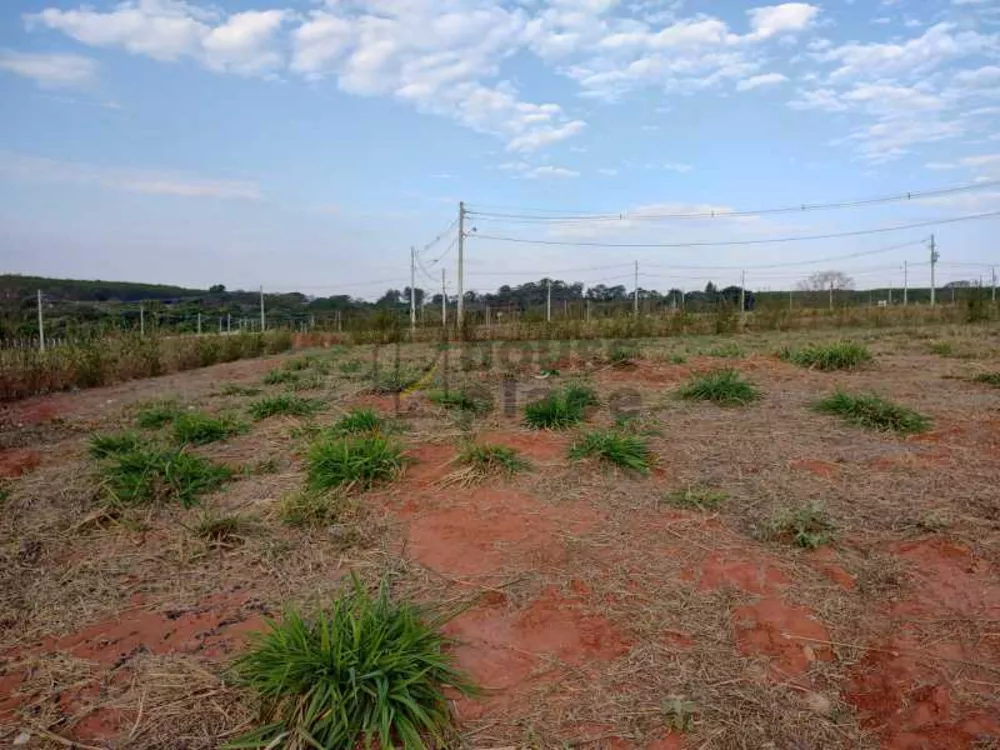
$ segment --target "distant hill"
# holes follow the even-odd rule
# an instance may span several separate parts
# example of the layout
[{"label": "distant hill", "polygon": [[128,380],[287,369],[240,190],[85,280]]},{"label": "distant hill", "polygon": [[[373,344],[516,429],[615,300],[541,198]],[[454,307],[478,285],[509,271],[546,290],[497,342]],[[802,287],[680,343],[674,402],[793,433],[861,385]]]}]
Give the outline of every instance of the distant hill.
[{"label": "distant hill", "polygon": [[40,289],[47,300],[71,300],[81,302],[132,302],[146,300],[172,300],[182,298],[195,298],[208,295],[210,291],[166,285],[130,282],[64,279],[6,274],[0,276],[0,300],[12,301],[32,297]]}]

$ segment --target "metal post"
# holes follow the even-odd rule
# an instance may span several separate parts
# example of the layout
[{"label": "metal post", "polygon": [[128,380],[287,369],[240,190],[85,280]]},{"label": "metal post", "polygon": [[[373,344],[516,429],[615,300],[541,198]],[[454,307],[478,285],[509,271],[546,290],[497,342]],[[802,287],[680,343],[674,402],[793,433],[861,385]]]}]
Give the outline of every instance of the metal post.
[{"label": "metal post", "polygon": [[634,316],[638,318],[638,304],[639,284],[638,277],[639,273],[638,268],[638,261],[635,261],[634,266],[634,301],[633,308]]},{"label": "metal post", "polygon": [[908,305],[908,262],[904,260],[904,277],[903,300],[903,305],[904,307]]},{"label": "metal post", "polygon": [[441,272],[442,280],[442,328],[446,330],[447,324],[447,305],[446,282],[445,270],[443,267]]},{"label": "metal post", "polygon": [[415,248],[411,245],[411,266],[410,305],[410,314],[411,332],[415,330],[416,324],[415,286]]},{"label": "metal post", "polygon": [[260,286],[260,319],[261,331],[262,333],[266,330],[265,308],[263,286]]},{"label": "metal post", "polygon": [[227,313],[227,332],[230,333],[232,332],[231,321],[231,313]]},{"label": "metal post", "polygon": [[935,236],[932,233],[930,240],[930,254],[931,280],[930,303],[932,307],[936,305],[936,288],[935,267],[938,260],[939,256],[936,250]]},{"label": "metal post", "polygon": [[145,332],[144,317],[144,304],[140,303],[140,333],[143,337]]},{"label": "metal post", "polygon": [[991,267],[992,289],[992,301],[996,303],[996,270],[995,266]]},{"label": "metal post", "polygon": [[219,323],[219,333],[221,336],[224,332],[224,320],[222,316],[220,314]]},{"label": "metal post", "polygon": [[547,295],[546,314],[546,318],[547,322],[551,322],[551,280],[547,280]]},{"label": "metal post", "polygon": [[464,240],[465,232],[464,228],[465,212],[464,202],[460,202],[459,206],[458,241],[458,269],[457,292],[458,296],[457,305],[457,322],[460,327],[463,321],[464,305]]},{"label": "metal post", "polygon": [[789,293],[789,311],[793,311],[793,291],[794,290],[790,289],[788,295]]},{"label": "metal post", "polygon": [[829,296],[829,308],[832,312],[834,304],[834,283],[831,279],[830,285]]},{"label": "metal post", "polygon": [[491,319],[490,308],[489,304],[486,304],[485,309],[485,313],[486,325],[489,330],[491,323]]},{"label": "metal post", "polygon": [[585,320],[588,324],[590,321],[590,300],[588,297],[585,302]]},{"label": "metal post", "polygon": [[745,307],[746,309],[745,300],[745,271],[741,271],[741,276],[740,299],[740,314],[741,322],[745,317]]},{"label": "metal post", "polygon": [[39,347],[40,351],[45,352],[45,346],[44,322],[43,313],[43,302],[40,288],[37,292],[37,305],[38,319],[39,341]]},{"label": "metal post", "polygon": [[197,331],[198,335],[202,335],[202,317],[200,311],[197,315]]}]

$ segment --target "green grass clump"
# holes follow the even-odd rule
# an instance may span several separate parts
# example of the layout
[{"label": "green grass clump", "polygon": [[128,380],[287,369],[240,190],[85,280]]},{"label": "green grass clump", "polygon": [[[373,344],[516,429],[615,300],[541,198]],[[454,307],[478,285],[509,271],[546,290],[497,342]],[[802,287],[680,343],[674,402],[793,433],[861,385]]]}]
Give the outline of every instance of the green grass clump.
[{"label": "green grass clump", "polygon": [[277,506],[277,517],[287,525],[300,528],[323,528],[341,521],[348,507],[347,497],[341,493],[301,490],[282,497]]},{"label": "green grass clump", "polygon": [[650,451],[645,441],[637,436],[608,431],[593,431],[582,436],[569,448],[569,456],[573,459],[595,458],[622,468],[645,474],[649,472]]},{"label": "green grass clump", "polygon": [[152,402],[144,405],[136,412],[136,424],[143,429],[158,429],[172,422],[182,412],[176,402],[169,400]]},{"label": "green grass clump", "polygon": [[814,504],[782,510],[770,521],[765,531],[765,538],[785,541],[806,549],[815,549],[833,541],[835,537],[835,527],[822,507]]},{"label": "green grass clump", "polygon": [[384,431],[384,420],[372,409],[354,409],[340,418],[330,431],[335,435],[353,435],[369,433],[378,433]]},{"label": "green grass clump", "polygon": [[262,398],[250,404],[249,411],[254,420],[260,420],[277,415],[300,416],[308,416],[319,410],[322,402],[289,394],[282,394],[274,396]]},{"label": "green grass clump", "polygon": [[722,406],[731,406],[744,405],[758,399],[760,395],[759,390],[743,378],[741,374],[735,370],[728,369],[713,371],[705,374],[693,377],[679,392],[680,397],[689,400],[707,400]]},{"label": "green grass clump", "polygon": [[971,381],[989,385],[1000,388],[1000,372],[989,372],[987,373],[981,373],[973,377]]},{"label": "green grass clump", "polygon": [[714,347],[706,352],[707,356],[719,358],[742,359],[747,355],[741,346],[733,342],[728,342]]},{"label": "green grass clump", "polygon": [[133,451],[146,444],[144,438],[136,432],[127,431],[122,433],[114,434],[98,434],[91,437],[88,450],[90,456],[95,459],[103,459]]},{"label": "green grass clump", "polygon": [[330,438],[321,439],[310,446],[307,456],[307,482],[310,489],[319,491],[342,487],[358,487],[366,489],[379,482],[393,479],[402,468],[403,462],[401,445],[378,436]]},{"label": "green grass clump", "polygon": [[297,372],[280,368],[276,368],[268,372],[261,381],[266,385],[291,384],[296,384],[299,380],[301,376]]},{"label": "green grass clump", "polygon": [[846,341],[842,341],[827,345],[810,345],[804,348],[796,350],[784,350],[780,355],[782,359],[802,367],[826,371],[841,370],[854,370],[869,364],[873,361],[873,356],[866,345]]},{"label": "green grass clump", "polygon": [[295,372],[307,370],[312,364],[315,358],[306,356],[308,357],[294,358],[285,361],[282,368],[290,372]]},{"label": "green grass clump", "polygon": [[634,345],[616,344],[610,350],[608,356],[608,360],[612,366],[622,368],[634,366],[635,361],[642,358],[642,353],[640,348]]},{"label": "green grass clump", "polygon": [[488,413],[492,407],[489,398],[483,394],[476,394],[468,390],[458,390],[434,391],[429,393],[428,397],[432,402],[449,409],[457,409],[471,414],[480,415]]},{"label": "green grass clump", "polygon": [[268,630],[252,639],[250,649],[236,660],[234,668],[240,682],[261,697],[263,725],[233,742],[229,747],[252,748],[350,748],[376,746],[412,750],[445,745],[451,724],[447,687],[467,696],[477,692],[465,674],[455,667],[448,649],[450,642],[439,630],[451,616],[440,609],[391,599],[385,583],[376,597],[366,592],[355,578],[354,587],[313,618],[308,619],[291,609],[281,622],[268,622]]},{"label": "green grass clump", "polygon": [[228,383],[223,386],[221,390],[221,395],[226,396],[256,396],[261,392],[261,388],[243,386],[235,383]]},{"label": "green grass clump", "polygon": [[587,407],[600,405],[600,401],[595,391],[591,388],[577,383],[573,383],[565,386],[563,390],[563,395],[566,402],[570,405],[583,410]]},{"label": "green grass clump", "polygon": [[187,412],[179,415],[174,421],[174,439],[179,444],[203,445],[222,440],[239,433],[246,431],[246,426],[229,418],[215,417],[204,412]]},{"label": "green grass clump", "polygon": [[458,461],[472,470],[473,474],[479,477],[483,477],[501,474],[510,476],[530,468],[530,463],[525,459],[514,449],[503,445],[479,443],[470,443],[464,447],[459,456]]},{"label": "green grass clump", "polygon": [[727,493],[712,488],[700,486],[691,486],[668,493],[666,500],[675,507],[687,508],[699,510],[713,510],[720,506],[728,497]]},{"label": "green grass clump", "polygon": [[212,546],[223,547],[232,547],[241,544],[253,527],[251,519],[238,514],[219,514],[211,512],[207,512],[200,517],[197,523],[191,530],[196,536]]},{"label": "green grass clump", "polygon": [[554,391],[542,399],[527,405],[525,409],[525,424],[536,429],[564,429],[582,421],[585,415],[585,409],[589,406],[597,405],[599,401],[593,389],[579,384],[570,384],[560,390]]},{"label": "green grass clump", "polygon": [[907,408],[891,402],[873,394],[854,395],[838,390],[834,394],[819,402],[816,407],[820,412],[838,415],[850,423],[870,429],[908,434],[924,432],[930,428],[931,420],[927,417]]},{"label": "green grass clump", "polygon": [[142,446],[127,452],[113,455],[100,469],[102,494],[111,504],[134,505],[178,501],[186,507],[194,505],[202,494],[215,490],[232,476],[232,471],[228,467],[216,464],[204,458],[186,452],[182,449],[164,450],[149,446]]}]

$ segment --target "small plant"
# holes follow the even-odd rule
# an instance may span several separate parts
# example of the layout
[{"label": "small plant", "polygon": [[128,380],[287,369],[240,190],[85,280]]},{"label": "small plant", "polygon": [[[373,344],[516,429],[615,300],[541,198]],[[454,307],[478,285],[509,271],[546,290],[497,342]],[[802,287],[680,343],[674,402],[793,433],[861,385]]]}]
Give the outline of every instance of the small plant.
[{"label": "small plant", "polygon": [[300,375],[296,372],[279,368],[275,368],[268,372],[261,381],[266,385],[291,384],[295,384],[300,380]]},{"label": "small plant", "polygon": [[745,356],[745,352],[739,345],[734,342],[728,342],[714,347],[706,352],[707,356],[719,358],[741,359]]},{"label": "small plant", "polygon": [[593,431],[582,436],[569,448],[569,456],[573,459],[595,458],[622,468],[644,474],[649,472],[650,451],[644,440],[635,436],[606,431]]},{"label": "small plant", "polygon": [[366,489],[381,481],[390,480],[396,476],[403,466],[402,449],[398,444],[377,436],[326,438],[312,444],[307,454],[307,481],[310,489],[319,491],[342,487],[358,487]]},{"label": "small plant", "polygon": [[615,344],[608,353],[608,360],[613,367],[621,368],[625,368],[634,366],[637,359],[641,359],[642,353],[639,347],[634,345],[619,344]]},{"label": "small plant", "polygon": [[1000,388],[1000,372],[990,372],[986,373],[982,373],[978,374],[972,378],[973,382],[981,383]]},{"label": "small plant", "polygon": [[821,412],[838,415],[853,424],[875,430],[896,432],[904,434],[922,433],[931,427],[931,420],[927,417],[907,408],[881,398],[873,394],[854,395],[838,390],[831,396],[819,402],[815,407]]},{"label": "small plant", "polygon": [[686,364],[687,360],[686,356],[678,354],[674,354],[669,359],[670,363],[677,365],[681,365]]},{"label": "small plant", "polygon": [[174,439],[179,444],[203,445],[222,440],[246,430],[246,426],[228,418],[215,417],[203,412],[187,412],[179,415],[174,421]]},{"label": "small plant", "polygon": [[102,491],[106,499],[113,504],[135,505],[176,500],[186,507],[194,505],[201,494],[215,490],[231,477],[232,472],[228,467],[216,464],[204,458],[187,453],[183,449],[163,451],[154,447],[144,446],[127,452],[114,455],[101,469]]},{"label": "small plant", "polygon": [[283,497],[277,507],[277,514],[281,521],[288,525],[303,528],[322,528],[340,522],[345,512],[347,500],[343,494],[317,491],[300,490]]},{"label": "small plant", "polygon": [[730,369],[713,371],[703,375],[696,376],[690,380],[688,384],[682,387],[679,392],[680,397],[687,400],[707,400],[722,406],[731,406],[744,405],[758,399],[760,395],[759,390],[745,380],[738,371]]},{"label": "small plant", "polygon": [[264,725],[236,740],[230,747],[251,748],[314,748],[397,747],[414,750],[445,744],[451,718],[446,688],[468,696],[477,692],[467,676],[455,667],[447,647],[451,644],[439,631],[452,615],[438,608],[390,599],[388,584],[384,583],[376,597],[366,592],[356,578],[352,589],[333,602],[332,606],[307,620],[298,611],[288,610],[282,622],[268,622],[268,630],[252,639],[250,649],[236,660],[234,667],[240,683],[256,692],[261,700]]},{"label": "small plant", "polygon": [[11,492],[9,484],[6,480],[0,478],[0,508],[10,499],[10,492]]},{"label": "small plant", "polygon": [[261,392],[261,388],[243,386],[238,384],[228,383],[223,386],[220,392],[224,396],[256,396]]},{"label": "small plant", "polygon": [[696,714],[696,705],[692,702],[677,696],[672,696],[663,701],[661,709],[665,725],[669,732],[686,733],[692,731],[694,727],[694,721]]},{"label": "small plant", "polygon": [[354,360],[347,360],[337,365],[340,372],[346,375],[356,374],[362,371],[363,366],[362,362]]},{"label": "small plant", "polygon": [[355,409],[340,418],[330,431],[335,435],[349,435],[381,432],[384,428],[383,420],[376,412],[370,409]]},{"label": "small plant", "polygon": [[284,362],[283,367],[286,371],[293,372],[303,371],[310,367],[314,360],[310,357],[302,357],[290,359]]},{"label": "small plant", "polygon": [[308,416],[319,410],[322,404],[314,399],[309,399],[289,394],[282,394],[275,396],[262,398],[250,404],[249,411],[254,420],[260,420],[277,415],[300,416]]},{"label": "small plant", "polygon": [[526,425],[535,429],[564,429],[582,421],[584,414],[583,408],[569,403],[561,393],[552,393],[543,398],[526,405],[524,420]]},{"label": "small plant", "polygon": [[846,341],[842,341],[827,345],[811,345],[799,350],[784,350],[780,355],[782,359],[802,367],[826,371],[841,370],[854,370],[869,364],[874,360],[870,351],[865,345]]},{"label": "small plant", "polygon": [[428,394],[428,398],[434,403],[449,409],[456,409],[476,415],[486,414],[491,410],[492,405],[487,394],[475,394],[470,390],[465,389],[461,390],[434,391]]},{"label": "small plant", "polygon": [[770,522],[765,530],[765,538],[785,541],[806,549],[816,549],[833,541],[835,528],[822,507],[814,504],[786,509],[778,513]]},{"label": "small plant", "polygon": [[242,543],[253,525],[249,518],[236,514],[218,514],[206,511],[199,519],[192,531],[196,536],[212,546],[219,547],[234,547]]},{"label": "small plant", "polygon": [[492,444],[470,443],[464,447],[457,460],[470,469],[476,479],[499,474],[510,476],[530,468],[530,463],[526,460],[514,449],[507,446]]},{"label": "small plant", "polygon": [[175,401],[166,400],[164,401],[151,402],[139,408],[136,414],[136,424],[143,429],[159,429],[172,422],[176,417],[182,413]]},{"label": "small plant", "polygon": [[702,486],[688,486],[688,487],[670,492],[667,496],[667,502],[677,507],[694,509],[702,511],[713,510],[720,506],[728,498],[728,494],[724,491]]},{"label": "small plant", "polygon": [[101,434],[95,435],[90,439],[88,452],[92,458],[100,460],[113,456],[128,453],[138,449],[145,444],[144,438],[136,432],[124,432],[116,434]]}]

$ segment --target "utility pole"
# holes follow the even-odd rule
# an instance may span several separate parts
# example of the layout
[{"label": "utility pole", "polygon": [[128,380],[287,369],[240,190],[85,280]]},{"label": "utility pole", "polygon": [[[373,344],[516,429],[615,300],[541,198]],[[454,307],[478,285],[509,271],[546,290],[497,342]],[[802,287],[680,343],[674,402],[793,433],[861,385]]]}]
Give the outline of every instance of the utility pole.
[{"label": "utility pole", "polygon": [[992,301],[996,303],[996,270],[995,266],[991,267],[992,289]]},{"label": "utility pole", "polygon": [[740,299],[740,318],[742,322],[745,316],[745,275],[746,277],[745,270],[741,272]]},{"label": "utility pole", "polygon": [[551,323],[551,298],[552,294],[551,287],[551,280],[547,280],[547,292],[546,315],[546,321]]},{"label": "utility pole", "polygon": [[144,304],[140,302],[140,332],[141,336],[144,336],[145,329],[144,320]]},{"label": "utility pole", "polygon": [[903,300],[903,305],[904,307],[908,305],[908,262],[904,260],[904,277]]},{"label": "utility pole", "polygon": [[443,330],[446,330],[447,324],[447,305],[446,282],[446,277],[445,270],[443,267],[441,272],[442,280],[442,326]]},{"label": "utility pole", "polygon": [[790,287],[788,295],[789,297],[789,311],[793,311],[793,291]]},{"label": "utility pole", "polygon": [[585,322],[588,323],[590,322],[590,301],[589,296],[585,301]]},{"label": "utility pole", "polygon": [[265,314],[265,308],[263,287],[261,284],[260,291],[260,316],[261,332],[264,333],[266,325]]},{"label": "utility pole", "polygon": [[932,234],[930,238],[930,256],[931,278],[930,303],[932,307],[935,305],[936,299],[936,289],[935,268],[936,264],[939,259],[939,255],[936,250],[935,236]]},{"label": "utility pole", "polygon": [[638,319],[638,303],[639,283],[638,278],[639,274],[638,267],[638,261],[635,261],[634,270],[634,282],[635,286],[634,293],[634,316]]},{"label": "utility pole", "polygon": [[416,324],[415,284],[415,250],[414,246],[411,246],[411,267],[410,302],[410,316],[411,332],[415,330]]},{"label": "utility pole", "polygon": [[200,335],[202,334],[202,317],[200,311],[197,315],[197,334]]},{"label": "utility pole", "polygon": [[38,319],[39,341],[39,348],[41,352],[45,352],[45,337],[44,330],[43,307],[42,293],[40,289],[37,292],[37,305]]},{"label": "utility pole", "polygon": [[832,279],[830,283],[829,296],[829,308],[832,312],[834,305],[834,282]]},{"label": "utility pole", "polygon": [[465,214],[465,209],[464,202],[460,202],[459,207],[458,236],[458,269],[457,292],[458,296],[457,303],[457,325],[462,326],[464,307],[464,244],[465,232],[464,228]]},{"label": "utility pole", "polygon": [[231,321],[231,313],[227,313],[227,333],[231,333],[232,332]]}]

